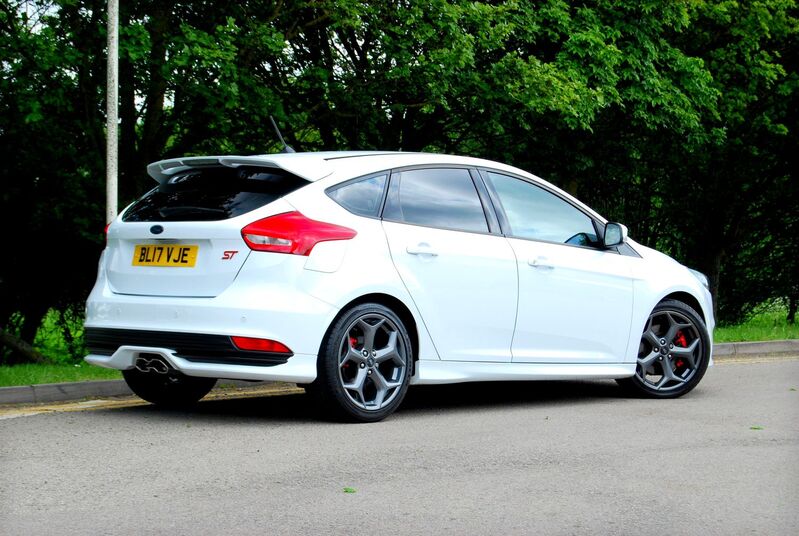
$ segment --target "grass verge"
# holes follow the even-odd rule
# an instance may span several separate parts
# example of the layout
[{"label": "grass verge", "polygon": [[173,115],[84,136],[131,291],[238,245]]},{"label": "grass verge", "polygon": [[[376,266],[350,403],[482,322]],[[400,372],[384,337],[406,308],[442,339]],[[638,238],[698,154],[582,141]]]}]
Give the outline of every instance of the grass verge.
[{"label": "grass verge", "polygon": [[0,366],[0,387],[67,382],[71,382],[95,380],[107,380],[122,379],[121,373],[117,370],[103,368],[85,364],[77,365],[35,364],[24,364],[8,366]]},{"label": "grass verge", "polygon": [[761,312],[740,325],[720,327],[716,328],[714,334],[714,342],[718,343],[731,342],[765,341],[770,340],[799,339],[799,324],[787,324],[785,311],[783,310]]}]

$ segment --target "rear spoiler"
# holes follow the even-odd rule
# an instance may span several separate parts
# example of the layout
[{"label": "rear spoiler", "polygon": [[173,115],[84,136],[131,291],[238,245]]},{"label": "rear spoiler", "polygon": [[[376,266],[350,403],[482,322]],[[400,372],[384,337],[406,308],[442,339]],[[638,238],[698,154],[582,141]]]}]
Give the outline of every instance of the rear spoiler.
[{"label": "rear spoiler", "polygon": [[147,166],[148,174],[158,182],[163,183],[176,174],[194,168],[213,167],[222,166],[234,168],[241,166],[250,166],[274,168],[281,169],[309,181],[314,182],[331,174],[333,170],[325,159],[304,153],[281,153],[272,155],[236,156],[209,156],[174,158],[155,162]]}]

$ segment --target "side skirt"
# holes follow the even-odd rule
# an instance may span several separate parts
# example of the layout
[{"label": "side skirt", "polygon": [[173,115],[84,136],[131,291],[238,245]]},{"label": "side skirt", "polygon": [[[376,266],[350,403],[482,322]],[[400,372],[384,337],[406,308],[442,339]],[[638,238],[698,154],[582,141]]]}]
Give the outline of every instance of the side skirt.
[{"label": "side skirt", "polygon": [[584,364],[566,363],[562,364],[465,362],[430,360],[419,360],[416,364],[416,372],[410,383],[414,385],[424,385],[487,381],[569,380],[580,379],[615,379],[633,376],[635,372],[635,363],[599,364]]}]

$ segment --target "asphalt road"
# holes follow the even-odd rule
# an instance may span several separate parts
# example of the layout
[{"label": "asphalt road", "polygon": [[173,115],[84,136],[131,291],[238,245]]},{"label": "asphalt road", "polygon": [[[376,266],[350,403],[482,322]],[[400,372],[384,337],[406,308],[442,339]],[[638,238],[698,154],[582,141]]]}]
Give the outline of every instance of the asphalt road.
[{"label": "asphalt road", "polygon": [[202,402],[193,412],[168,412],[147,405],[101,404],[90,410],[27,415],[0,410],[0,533],[5,534],[493,534],[746,534],[799,535],[799,357],[774,360],[725,361],[710,370],[698,388],[685,398],[666,402],[625,398],[613,382],[491,384],[412,389],[404,408],[382,424],[344,425],[318,421],[308,400],[300,394]]}]

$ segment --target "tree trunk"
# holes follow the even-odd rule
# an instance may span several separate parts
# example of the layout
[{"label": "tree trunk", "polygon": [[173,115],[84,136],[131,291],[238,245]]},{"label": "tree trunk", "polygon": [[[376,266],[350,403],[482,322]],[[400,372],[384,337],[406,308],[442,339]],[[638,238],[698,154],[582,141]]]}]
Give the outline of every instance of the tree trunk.
[{"label": "tree trunk", "polygon": [[[169,7],[167,3],[155,3],[156,7],[147,24],[147,29],[152,43],[151,48],[149,67],[149,82],[146,89],[144,118],[141,128],[141,136],[138,155],[140,161],[145,165],[161,157],[163,151],[164,123],[164,104],[168,83],[164,71],[164,64],[166,63],[167,37],[170,28],[169,15]],[[145,175],[142,179],[143,184],[150,184]]]},{"label": "tree trunk", "polygon": [[46,363],[48,359],[23,340],[15,336],[0,328],[0,342],[20,355],[26,358],[28,362],[42,363]]},{"label": "tree trunk", "polygon": [[720,283],[723,261],[725,254],[725,250],[718,250],[712,255],[711,268],[706,275],[708,276],[711,296],[713,301],[713,312],[716,319],[718,322],[718,307]]},{"label": "tree trunk", "polygon": [[797,310],[797,303],[799,299],[797,299],[797,295],[793,295],[788,297],[788,306],[787,323],[792,325],[795,324],[795,318]]}]

